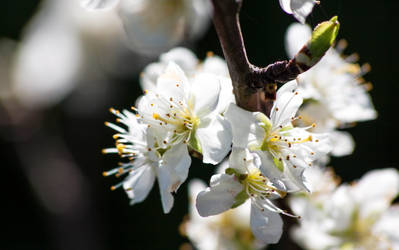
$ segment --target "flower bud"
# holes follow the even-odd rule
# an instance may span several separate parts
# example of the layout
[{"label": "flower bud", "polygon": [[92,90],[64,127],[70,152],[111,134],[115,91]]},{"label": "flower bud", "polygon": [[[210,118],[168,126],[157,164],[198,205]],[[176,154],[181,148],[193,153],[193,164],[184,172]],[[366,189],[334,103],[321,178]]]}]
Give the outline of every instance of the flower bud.
[{"label": "flower bud", "polygon": [[312,37],[303,48],[299,51],[295,57],[296,61],[302,70],[305,71],[316,64],[324,55],[334,42],[339,30],[340,25],[338,21],[338,17],[335,16],[328,21],[326,21],[321,23],[316,26],[312,33]]}]

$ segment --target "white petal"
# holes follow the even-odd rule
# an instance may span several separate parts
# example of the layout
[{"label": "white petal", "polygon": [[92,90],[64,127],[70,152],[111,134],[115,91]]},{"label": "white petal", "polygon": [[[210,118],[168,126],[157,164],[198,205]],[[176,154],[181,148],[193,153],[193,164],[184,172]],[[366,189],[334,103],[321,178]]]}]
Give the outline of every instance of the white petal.
[{"label": "white petal", "polygon": [[341,131],[331,131],[329,134],[330,140],[332,145],[332,149],[331,154],[336,157],[339,157],[348,155],[352,154],[353,151],[355,147],[355,143],[353,138],[350,133]]},{"label": "white petal", "polygon": [[157,89],[158,93],[168,99],[171,97],[176,101],[184,101],[187,97],[190,90],[190,84],[185,74],[178,65],[173,62],[170,62],[162,75],[158,78],[157,83]]},{"label": "white petal", "polygon": [[298,188],[302,190],[310,191],[309,187],[306,186],[305,181],[303,176],[305,169],[304,167],[301,167],[301,164],[307,164],[300,161],[298,158],[290,159],[291,163],[297,167],[295,168],[292,166],[287,166],[283,169],[285,174],[294,185]]},{"label": "white petal", "polygon": [[163,156],[163,160],[162,164],[160,168],[167,169],[173,178],[171,179],[177,181],[170,184],[172,184],[170,191],[174,193],[187,178],[189,168],[191,164],[191,158],[188,152],[187,147],[184,143],[179,145],[175,146],[165,152]]},{"label": "white petal", "polygon": [[174,48],[167,52],[162,54],[160,58],[159,62],[152,63],[147,66],[144,70],[140,79],[140,83],[143,90],[153,90],[156,86],[157,80],[159,76],[163,73],[170,62],[176,63],[186,74],[191,75],[194,73],[198,64],[198,60],[194,53],[188,49],[182,47]]},{"label": "white petal", "polygon": [[131,172],[125,181],[124,180],[123,186],[130,199],[131,199],[130,204],[131,205],[141,202],[145,199],[152,188],[155,180],[155,174],[151,166],[147,165],[142,167],[136,171]]},{"label": "white petal", "polygon": [[291,183],[283,174],[275,165],[273,161],[273,159],[270,153],[266,151],[256,151],[253,153],[256,153],[260,160],[260,167],[259,167],[262,174],[266,177],[277,187],[282,190],[284,190],[287,188],[287,184]]},{"label": "white petal", "polygon": [[340,185],[333,193],[325,202],[323,208],[325,212],[330,218],[328,223],[331,231],[342,231],[347,230],[352,223],[352,218],[357,206],[356,202],[350,191],[350,187],[346,185]]},{"label": "white petal", "polygon": [[233,146],[237,147],[246,148],[249,142],[256,140],[263,140],[265,131],[257,125],[256,112],[253,113],[245,110],[239,107],[235,104],[231,103],[228,108],[225,114],[226,119],[230,122],[232,128],[233,136]]},{"label": "white petal", "polygon": [[150,91],[155,89],[156,87],[158,77],[163,73],[165,69],[165,65],[158,63],[152,63],[148,65],[147,65],[142,73],[140,77],[140,84],[143,91],[145,90],[149,90]]},{"label": "white petal", "polygon": [[291,0],[279,0],[280,6],[287,14],[292,14],[291,4]]},{"label": "white petal", "polygon": [[191,180],[188,185],[189,200],[190,208],[189,206],[190,212],[190,220],[196,219],[197,218],[201,218],[197,212],[197,210],[195,206],[196,200],[197,195],[202,191],[204,191],[207,187],[205,183],[202,180],[196,179],[192,180]]},{"label": "white petal", "polygon": [[132,49],[139,53],[151,55],[157,55],[165,51],[182,40],[184,38],[185,24],[184,11],[185,13],[185,4],[183,3],[172,8],[172,1],[157,1],[155,4],[153,1],[139,0],[121,0],[119,12],[125,30],[127,34],[129,45]]},{"label": "white petal", "polygon": [[274,244],[279,241],[282,234],[283,226],[283,221],[278,213],[272,212],[266,209],[262,211],[253,204],[251,207],[251,213],[250,220],[251,228],[252,232],[257,239],[262,242],[266,244]]},{"label": "white petal", "polygon": [[191,162],[191,159],[188,153],[186,144],[180,144],[166,151],[163,156],[163,160],[161,165],[158,171],[158,179],[161,193],[164,212],[167,213],[169,212],[173,205],[173,197],[171,194],[172,192],[176,192],[182,183],[186,180]]},{"label": "white petal", "polygon": [[243,148],[233,147],[232,151],[229,157],[229,167],[238,170],[239,172],[244,174],[248,172],[248,165],[252,164],[253,162],[253,158],[251,154],[246,148]]},{"label": "white petal", "polygon": [[393,169],[374,170],[369,172],[360,179],[358,183],[354,186],[352,191],[355,198],[360,205],[360,211],[362,216],[366,216],[372,213],[378,213],[383,211],[388,208],[391,202],[399,193],[399,175],[398,170],[391,168]]},{"label": "white petal", "polygon": [[161,199],[163,210],[165,214],[169,213],[174,203],[174,198],[170,191],[169,193],[168,187],[170,182],[169,177],[163,170],[159,169],[158,172],[158,182],[160,191]]},{"label": "white petal", "polygon": [[333,236],[328,232],[324,232],[326,231],[320,229],[320,226],[318,222],[314,223],[309,223],[303,224],[299,227],[294,227],[291,232],[291,236],[294,240],[294,241],[305,249],[334,249],[341,244],[341,240],[338,236]]},{"label": "white petal", "polygon": [[383,235],[388,238],[390,242],[394,247],[391,248],[394,249],[398,249],[399,245],[399,231],[397,230],[399,223],[399,206],[397,205],[396,205],[389,208],[376,223],[373,228],[373,232],[377,235]]},{"label": "white petal", "polygon": [[290,123],[292,118],[294,117],[303,101],[302,95],[297,90],[297,86],[296,81],[290,81],[282,86],[277,92],[276,101],[274,105],[270,115],[273,127],[283,126],[284,127]]},{"label": "white petal", "polygon": [[186,48],[182,47],[176,47],[165,53],[160,56],[160,62],[167,64],[170,62],[174,62],[179,66],[180,66],[183,71],[187,73],[193,73],[195,70],[198,64],[198,59],[194,53],[190,50]]},{"label": "white petal", "polygon": [[304,173],[304,175],[307,185],[308,183],[309,188],[312,193],[329,193],[331,192],[337,187],[338,183],[337,179],[332,169],[328,168],[321,167],[317,165],[315,165],[310,168],[307,168]]},{"label": "white petal", "polygon": [[228,167],[229,169],[229,160],[227,159],[225,160],[216,167],[216,169],[215,173],[217,174],[221,174],[225,173],[225,171]]},{"label": "white petal", "polygon": [[194,112],[197,116],[202,117],[207,115],[216,109],[218,102],[221,88],[220,83],[220,79],[216,75],[203,73],[196,75],[192,81],[192,88],[191,93],[192,95],[190,99],[193,103],[194,107]]},{"label": "white petal", "polygon": [[233,89],[232,82],[230,78],[231,77],[220,77],[221,90],[220,92],[218,105],[216,109],[216,113],[224,114],[230,104],[231,103],[235,103],[235,97],[233,93]]},{"label": "white petal", "polygon": [[203,191],[198,194],[196,204],[199,214],[204,217],[218,214],[223,212],[231,208],[235,201],[235,197],[243,188],[241,184],[236,180],[234,176],[223,174],[218,174],[211,177],[211,187],[209,187],[204,191]]},{"label": "white petal", "polygon": [[315,0],[291,0],[291,9],[293,12],[294,17],[300,22],[303,23],[305,23],[306,18],[312,11],[314,4],[315,4]]},{"label": "white petal", "polygon": [[285,46],[287,53],[290,58],[293,58],[299,51],[307,42],[311,37],[312,32],[311,28],[307,25],[305,25],[297,23],[292,23],[288,28],[286,32],[285,39]]},{"label": "white petal", "polygon": [[119,1],[120,0],[81,0],[81,5],[88,10],[108,10],[116,6]]},{"label": "white petal", "polygon": [[196,131],[196,135],[201,145],[203,160],[204,163],[218,164],[224,159],[229,152],[231,148],[232,138],[232,131],[229,123],[223,118],[219,115],[210,121],[209,125],[205,127],[199,127]]},{"label": "white petal", "polygon": [[228,77],[229,79],[229,73],[226,62],[221,58],[218,56],[210,56],[209,58],[208,56],[202,64],[200,70],[200,72],[216,74],[216,75]]}]

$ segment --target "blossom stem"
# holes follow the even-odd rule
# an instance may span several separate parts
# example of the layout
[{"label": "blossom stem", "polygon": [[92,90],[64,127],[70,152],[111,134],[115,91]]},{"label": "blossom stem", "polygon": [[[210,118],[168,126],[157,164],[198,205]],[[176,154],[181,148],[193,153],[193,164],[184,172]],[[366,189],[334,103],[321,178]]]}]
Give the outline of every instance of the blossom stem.
[{"label": "blossom stem", "polygon": [[239,14],[243,0],[211,0],[214,8],[213,22],[220,41],[232,81],[237,105],[249,111],[260,111],[269,117],[276,95],[276,83],[284,83],[296,78],[301,72],[294,60],[286,61],[281,61],[271,64],[264,68],[260,68],[253,65],[249,62],[247,56],[243,38],[240,27]]}]

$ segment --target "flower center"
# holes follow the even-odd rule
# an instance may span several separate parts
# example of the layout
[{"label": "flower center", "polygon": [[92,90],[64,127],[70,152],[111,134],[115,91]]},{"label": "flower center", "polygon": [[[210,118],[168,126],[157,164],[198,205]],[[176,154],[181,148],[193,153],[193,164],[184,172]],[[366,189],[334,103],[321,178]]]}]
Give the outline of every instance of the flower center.
[{"label": "flower center", "polygon": [[245,179],[244,178],[241,182],[244,186],[246,192],[249,197],[259,198],[262,199],[269,198],[273,192],[277,192],[281,197],[283,197],[287,194],[285,192],[281,191],[274,187],[268,184],[266,177],[265,178],[257,168],[252,168],[248,173]]}]

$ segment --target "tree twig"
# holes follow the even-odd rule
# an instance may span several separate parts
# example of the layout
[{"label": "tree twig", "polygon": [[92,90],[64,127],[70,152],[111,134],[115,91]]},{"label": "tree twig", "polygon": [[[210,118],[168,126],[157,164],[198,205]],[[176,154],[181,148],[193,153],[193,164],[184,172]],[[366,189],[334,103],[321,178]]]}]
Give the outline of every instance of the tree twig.
[{"label": "tree twig", "polygon": [[239,14],[243,0],[211,0],[214,8],[213,22],[220,41],[227,64],[232,82],[237,105],[249,111],[259,111],[269,116],[272,107],[276,96],[277,83],[284,83],[294,79],[301,73],[309,68],[301,67],[294,59],[287,61],[281,61],[271,64],[264,68],[257,67],[251,64],[248,60],[239,22]]}]

